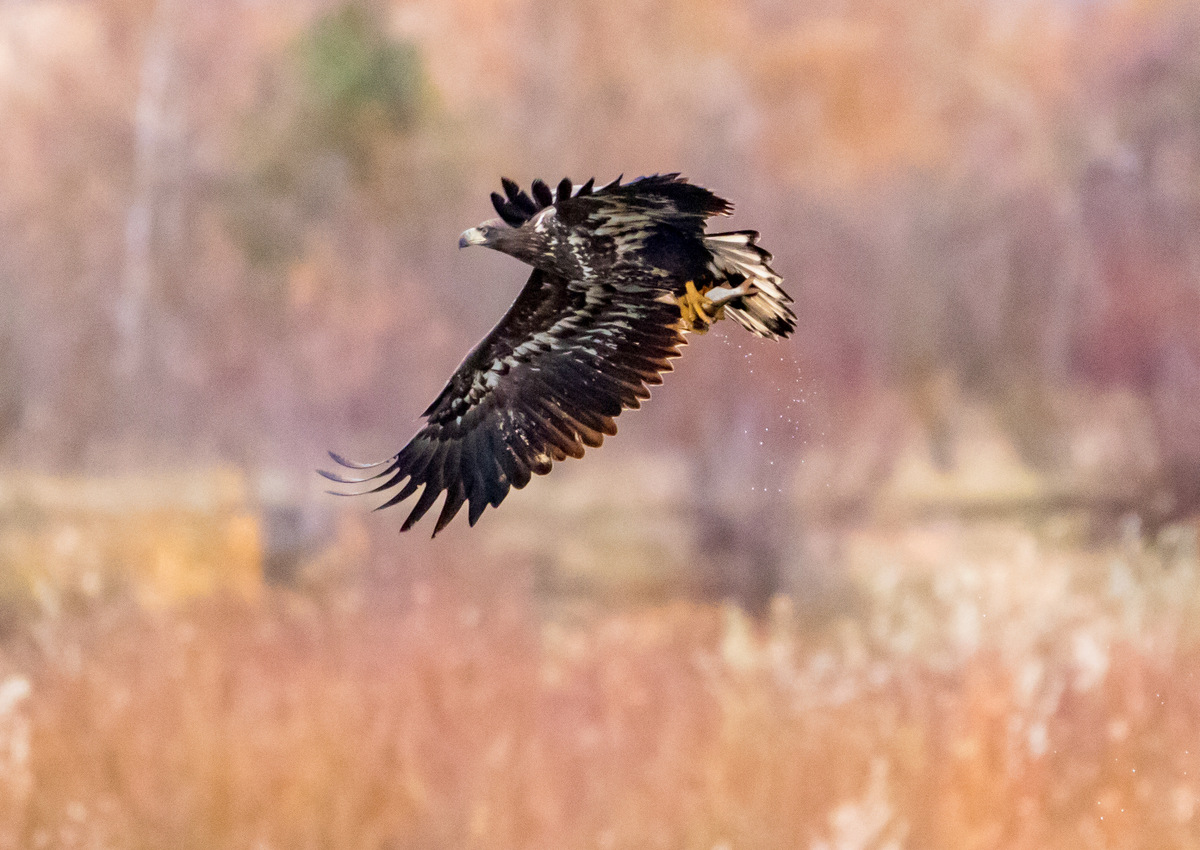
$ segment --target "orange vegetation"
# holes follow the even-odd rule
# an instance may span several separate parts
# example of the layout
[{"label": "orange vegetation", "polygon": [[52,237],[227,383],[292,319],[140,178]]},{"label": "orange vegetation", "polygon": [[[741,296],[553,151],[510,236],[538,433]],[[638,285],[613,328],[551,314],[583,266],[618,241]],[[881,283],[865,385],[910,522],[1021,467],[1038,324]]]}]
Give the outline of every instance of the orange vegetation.
[{"label": "orange vegetation", "polygon": [[855,603],[836,618],[817,622],[782,597],[760,623],[737,611],[682,602],[622,612],[569,606],[539,613],[524,596],[436,582],[362,603],[343,595],[321,602],[276,592],[259,609],[230,601],[197,602],[168,616],[116,604],[46,622],[8,642],[0,656],[0,846],[148,848],[445,847],[884,848],[1183,848],[1200,842],[1200,692],[1195,539],[1184,534],[1157,552],[1128,544],[1088,553],[1012,527],[937,525],[857,539],[847,559],[872,568],[856,580]]}]

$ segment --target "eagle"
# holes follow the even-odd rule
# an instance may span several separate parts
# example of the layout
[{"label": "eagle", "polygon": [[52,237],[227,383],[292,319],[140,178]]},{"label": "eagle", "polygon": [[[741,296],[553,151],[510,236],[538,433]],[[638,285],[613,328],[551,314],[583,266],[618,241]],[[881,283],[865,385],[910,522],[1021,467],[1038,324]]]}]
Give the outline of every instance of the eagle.
[{"label": "eagle", "polygon": [[578,186],[566,177],[552,190],[543,180],[534,180],[528,193],[506,177],[501,180],[505,194],[491,193],[498,216],[462,233],[458,247],[484,246],[510,255],[534,267],[526,284],[501,320],[467,356],[423,414],[427,422],[396,455],[374,464],[355,463],[329,452],[339,466],[371,473],[353,478],[320,470],[326,478],[343,485],[373,484],[359,495],[398,489],[377,510],[400,503],[422,491],[400,530],[407,531],[428,512],[443,491],[446,495],[433,531],[435,537],[467,503],[469,524],[473,527],[488,504],[498,507],[512,488],[523,488],[534,474],[548,474],[554,462],[579,457],[617,431],[614,420],[625,408],[637,409],[679,354],[687,333],[704,333],[717,320],[729,316],[757,337],[786,339],[797,323],[768,252],[757,245],[757,231],[704,232],[707,218],[731,214],[732,203],[672,172],[597,187],[593,178]]}]

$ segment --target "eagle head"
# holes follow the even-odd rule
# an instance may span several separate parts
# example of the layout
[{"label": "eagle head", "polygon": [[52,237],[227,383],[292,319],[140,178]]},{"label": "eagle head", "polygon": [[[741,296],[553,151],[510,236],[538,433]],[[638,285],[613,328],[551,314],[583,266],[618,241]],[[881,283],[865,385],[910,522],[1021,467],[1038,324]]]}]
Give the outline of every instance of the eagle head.
[{"label": "eagle head", "polygon": [[459,248],[480,245],[504,253],[536,266],[542,265],[545,247],[543,235],[526,226],[518,227],[510,226],[501,219],[493,219],[465,231],[460,235]]},{"label": "eagle head", "polygon": [[502,220],[497,218],[482,223],[463,232],[460,237],[459,244],[460,249],[470,246],[479,245],[500,250],[504,250],[502,246],[514,236],[515,230],[505,224]]}]

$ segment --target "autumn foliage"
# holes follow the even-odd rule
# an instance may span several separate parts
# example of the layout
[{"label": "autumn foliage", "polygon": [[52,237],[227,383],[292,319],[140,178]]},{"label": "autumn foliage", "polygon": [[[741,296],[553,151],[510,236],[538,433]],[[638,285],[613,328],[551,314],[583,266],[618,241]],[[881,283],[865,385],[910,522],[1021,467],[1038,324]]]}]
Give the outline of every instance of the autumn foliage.
[{"label": "autumn foliage", "polygon": [[[619,6],[585,0],[268,0],[26,0],[0,9],[0,848],[638,848],[872,850],[911,848],[1188,848],[1200,845],[1200,569],[1196,541],[1200,488],[1200,10],[1184,0],[1090,2],[647,0]],[[328,448],[365,460],[396,451],[454,366],[511,302],[526,272],[502,256],[455,250],[457,233],[492,215],[486,196],[500,179],[610,178],[678,170],[739,204],[730,227],[758,228],[797,303],[800,333],[773,347],[722,327],[694,342],[645,410],[620,418],[621,435],[437,541],[393,533],[400,520],[325,496],[313,473]]]}]

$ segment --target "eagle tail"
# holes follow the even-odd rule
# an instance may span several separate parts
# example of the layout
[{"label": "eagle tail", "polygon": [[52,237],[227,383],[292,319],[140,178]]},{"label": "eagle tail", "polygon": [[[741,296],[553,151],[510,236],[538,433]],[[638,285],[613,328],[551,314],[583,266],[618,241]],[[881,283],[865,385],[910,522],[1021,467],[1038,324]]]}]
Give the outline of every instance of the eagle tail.
[{"label": "eagle tail", "polygon": [[782,288],[782,277],[769,266],[771,254],[755,244],[759,234],[755,231],[736,231],[704,235],[705,245],[713,256],[715,266],[733,288],[748,282],[752,292],[727,304],[724,312],[752,333],[765,338],[785,338],[795,331],[796,317],[789,306],[794,301]]}]

